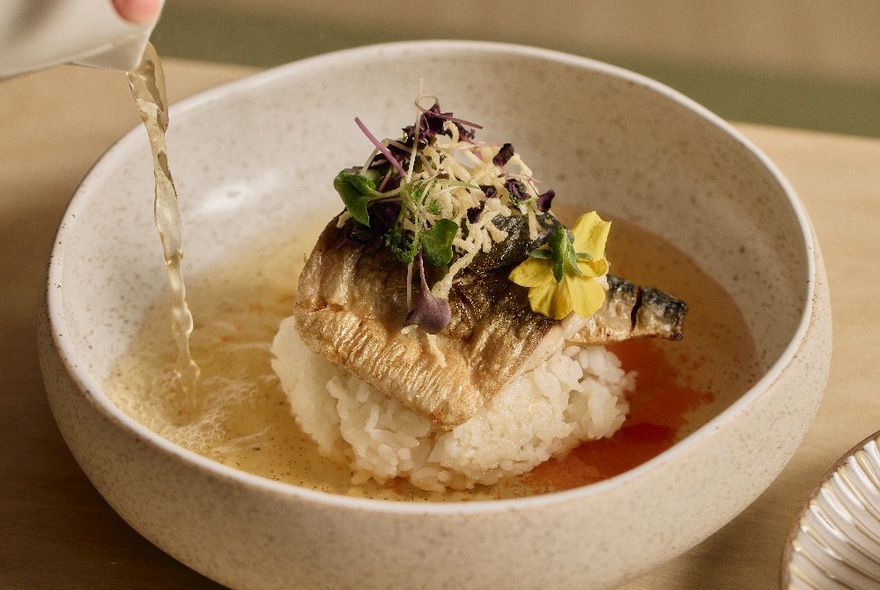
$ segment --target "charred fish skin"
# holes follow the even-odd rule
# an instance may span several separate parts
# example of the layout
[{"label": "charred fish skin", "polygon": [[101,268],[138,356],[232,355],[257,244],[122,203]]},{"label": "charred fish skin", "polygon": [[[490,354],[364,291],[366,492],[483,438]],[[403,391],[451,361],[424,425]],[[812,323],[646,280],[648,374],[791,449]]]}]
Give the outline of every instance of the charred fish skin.
[{"label": "charred fish skin", "polygon": [[584,345],[598,345],[634,339],[651,337],[678,340],[683,339],[683,328],[688,309],[687,303],[656,288],[641,286],[612,274],[607,274],[608,286],[605,303],[595,315],[588,319],[586,323],[569,342]]},{"label": "charred fish skin", "polygon": [[537,236],[533,239],[530,234],[530,227],[527,219],[521,215],[499,216],[495,217],[492,222],[496,228],[507,233],[507,238],[501,242],[495,244],[489,252],[482,252],[476,256],[468,267],[468,271],[479,275],[503,267],[516,265],[523,261],[531,251],[546,244],[550,236],[561,224],[554,215],[547,213],[539,213],[535,215],[537,223]]}]

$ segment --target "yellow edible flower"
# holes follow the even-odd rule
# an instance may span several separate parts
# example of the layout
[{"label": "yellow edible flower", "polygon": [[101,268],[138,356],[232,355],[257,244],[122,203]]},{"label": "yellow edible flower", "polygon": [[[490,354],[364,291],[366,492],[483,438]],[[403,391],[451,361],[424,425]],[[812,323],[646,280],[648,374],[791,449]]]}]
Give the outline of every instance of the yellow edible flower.
[{"label": "yellow edible flower", "polygon": [[[549,246],[542,247],[548,254],[539,256],[532,255],[510,273],[509,279],[518,285],[529,288],[528,296],[532,310],[555,320],[561,320],[573,311],[583,318],[593,315],[604,303],[606,289],[599,280],[608,272],[608,264],[605,258],[604,250],[611,223],[602,220],[595,211],[580,216],[572,230],[573,237],[567,247],[574,250],[567,255],[563,252],[552,252]],[[559,281],[554,275],[553,256],[557,257],[557,274],[562,273]]]}]

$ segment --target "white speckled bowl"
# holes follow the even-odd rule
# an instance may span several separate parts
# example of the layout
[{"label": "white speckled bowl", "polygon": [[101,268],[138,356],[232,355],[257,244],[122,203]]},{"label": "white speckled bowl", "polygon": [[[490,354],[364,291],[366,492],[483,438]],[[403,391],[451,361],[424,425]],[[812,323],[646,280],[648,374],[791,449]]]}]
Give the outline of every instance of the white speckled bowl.
[{"label": "white speckled bowl", "polygon": [[590,60],[524,47],[466,42],[418,42],[363,48],[299,62],[205,93],[173,108],[169,144],[186,217],[187,273],[193,275],[251,235],[282,230],[295,214],[325,220],[339,207],[328,184],[341,164],[363,159],[364,143],[352,121],[356,114],[389,135],[399,129],[422,79],[426,88],[440,90],[444,103],[499,133],[529,153],[530,165],[562,195],[585,194],[610,213],[642,224],[690,254],[731,293],[747,317],[767,371],[760,381],[670,450],[618,477],[571,491],[515,500],[441,504],[416,504],[356,499],[319,493],[243,474],[174,446],[122,414],[101,391],[113,359],[126,349],[144,312],[163,287],[164,276],[149,204],[152,181],[144,132],[138,128],[107,153],[83,183],[62,223],[50,267],[46,303],[40,327],[45,382],[59,427],[82,468],[113,507],[140,533],[187,565],[233,588],[605,588],[624,582],[689,549],[737,515],[769,485],[799,445],[817,409],[830,368],[831,322],[823,265],[809,222],[793,191],[769,161],[732,128],[697,105],[651,80]]}]

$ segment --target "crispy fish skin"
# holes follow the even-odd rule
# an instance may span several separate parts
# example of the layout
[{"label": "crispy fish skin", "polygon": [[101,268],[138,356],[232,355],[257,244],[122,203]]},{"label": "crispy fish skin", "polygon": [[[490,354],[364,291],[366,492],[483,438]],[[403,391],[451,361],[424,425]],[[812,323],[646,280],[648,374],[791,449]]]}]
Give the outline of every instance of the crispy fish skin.
[{"label": "crispy fish skin", "polygon": [[[643,287],[609,274],[605,305],[586,321],[575,316],[558,322],[530,310],[528,290],[509,281],[510,255],[496,259],[504,265],[481,264],[478,272],[468,272],[455,283],[449,295],[451,322],[434,338],[445,362],[440,362],[421,330],[403,331],[407,314],[406,292],[407,270],[377,237],[360,244],[351,242],[334,219],[324,230],[308,260],[300,278],[294,310],[295,323],[301,336],[308,347],[447,430],[469,419],[514,376],[536,366],[566,341],[590,345],[654,336],[680,340],[687,305],[658,290]],[[532,242],[514,257],[517,263],[536,243]]]},{"label": "crispy fish skin", "polygon": [[349,242],[333,220],[324,230],[307,262],[300,278],[294,312],[297,329],[308,347],[446,429],[450,429],[468,419],[510,379],[557,323],[530,310],[526,291],[507,280],[505,275],[488,275],[475,282],[458,286],[450,293],[451,322],[435,339],[445,359],[444,365],[432,351],[424,334],[417,330],[403,334],[406,316],[406,269],[377,238],[362,245]]},{"label": "crispy fish skin", "polygon": [[612,274],[607,274],[608,286],[605,303],[585,324],[569,341],[581,345],[599,345],[639,338],[657,337],[673,340],[683,339],[683,323],[688,310],[686,303],[660,290],[635,284]]}]

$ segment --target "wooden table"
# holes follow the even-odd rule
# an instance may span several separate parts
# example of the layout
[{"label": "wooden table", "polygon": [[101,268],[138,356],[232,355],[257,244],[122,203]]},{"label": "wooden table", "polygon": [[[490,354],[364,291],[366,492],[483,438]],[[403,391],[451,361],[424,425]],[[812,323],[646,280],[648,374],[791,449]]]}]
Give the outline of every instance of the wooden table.
[{"label": "wooden table", "polygon": [[[123,73],[62,67],[0,82],[0,378],[0,589],[75,588],[103,589],[170,588],[208,589],[220,587],[162,553],[127,526],[99,496],[73,460],[56,428],[44,394],[37,357],[35,317],[43,273],[58,222],[76,186],[96,160],[115,140],[139,122]],[[880,428],[880,397],[875,388],[880,379],[880,331],[871,310],[877,307],[876,283],[880,282],[880,140],[745,125],[737,126],[774,160],[800,193],[816,229],[828,269],[834,312],[834,360],[828,390],[819,415],[797,455],[771,487],[735,520],[693,550],[628,585],[626,589],[777,589],[781,556],[788,529],[799,507],[827,468],[855,443]],[[171,101],[251,72],[247,68],[170,60],[165,69]]]}]

